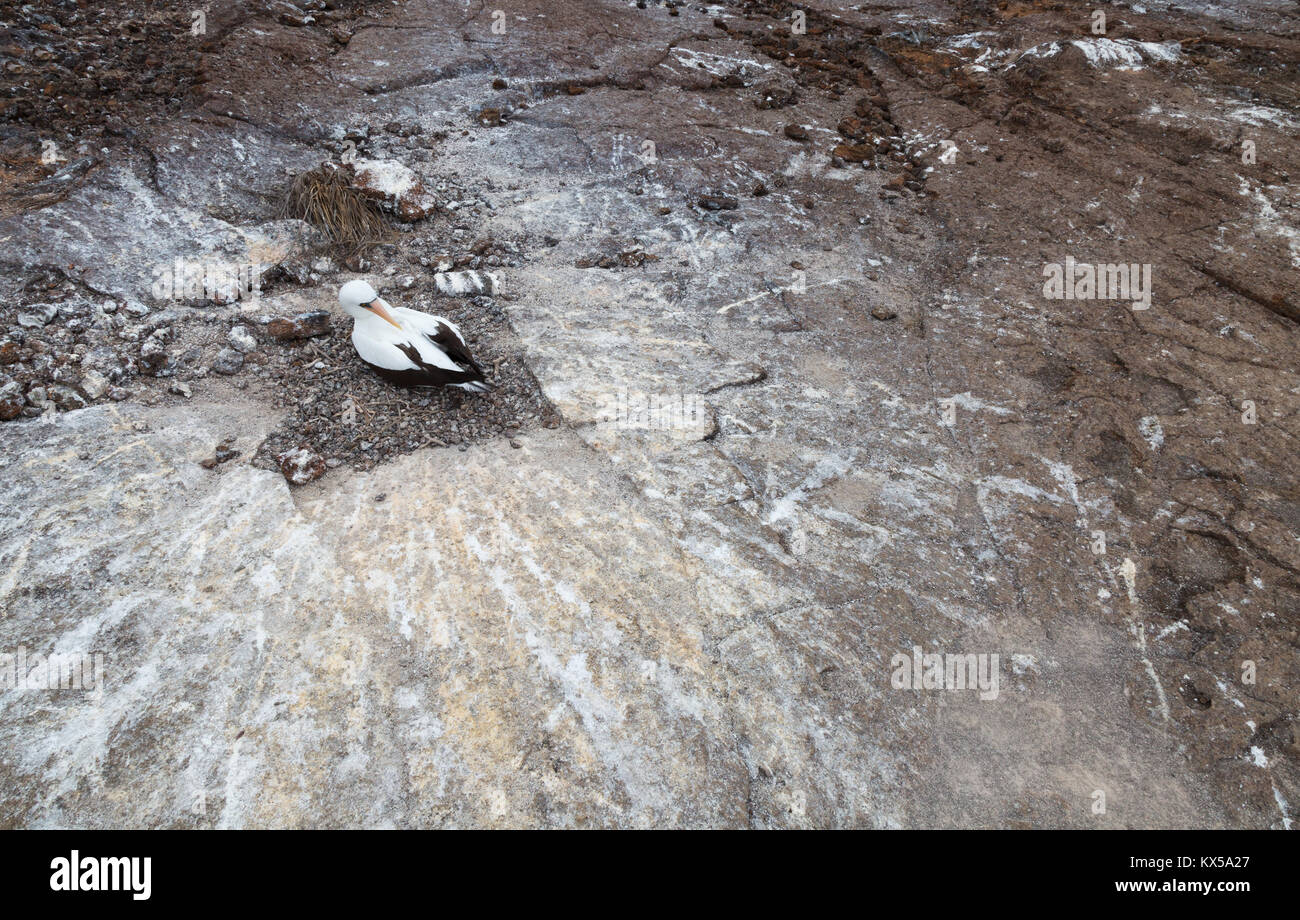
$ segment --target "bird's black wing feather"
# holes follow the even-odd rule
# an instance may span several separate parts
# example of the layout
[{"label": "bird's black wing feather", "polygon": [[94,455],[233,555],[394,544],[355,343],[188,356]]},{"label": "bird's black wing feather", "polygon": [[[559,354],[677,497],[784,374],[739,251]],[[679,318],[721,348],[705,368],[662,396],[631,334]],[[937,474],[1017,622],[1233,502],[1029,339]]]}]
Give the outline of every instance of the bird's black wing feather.
[{"label": "bird's black wing feather", "polygon": [[470,368],[482,376],[482,371],[465,344],[447,324],[439,322],[438,331],[435,335],[425,334],[427,338],[448,355],[453,361]]}]

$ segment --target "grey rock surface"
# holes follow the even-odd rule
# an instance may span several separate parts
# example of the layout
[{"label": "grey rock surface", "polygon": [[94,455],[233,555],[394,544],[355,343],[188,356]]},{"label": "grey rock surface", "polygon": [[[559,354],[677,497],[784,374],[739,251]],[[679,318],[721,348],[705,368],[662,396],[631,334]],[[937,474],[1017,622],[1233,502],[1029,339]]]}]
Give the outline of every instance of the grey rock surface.
[{"label": "grey rock surface", "polygon": [[[92,293],[154,305],[152,268],[177,259],[312,267],[265,302],[180,307],[137,328],[102,310],[92,321],[170,374],[189,372],[157,327],[191,330],[209,309],[226,365],[113,402],[57,413],[54,383],[25,390],[33,417],[0,423],[0,654],[104,656],[102,689],[0,691],[0,825],[30,827],[608,826],[613,827],[1290,827],[1300,792],[1296,639],[1300,613],[1294,288],[1294,113],[1230,100],[1220,69],[1243,40],[1295,57],[1277,30],[1296,18],[1270,4],[1161,4],[1131,17],[1143,42],[1187,41],[1169,60],[1145,47],[1108,64],[1093,44],[1045,53],[1074,29],[1054,6],[996,23],[1002,42],[946,3],[840,9],[811,58],[845,69],[794,68],[767,43],[784,22],[768,8],[666,9],[597,1],[516,4],[505,35],[491,33],[491,9],[433,0],[372,11],[341,45],[325,29],[215,13],[198,125],[155,122],[131,155],[90,172],[60,201],[0,220],[14,262],[70,277]],[[340,464],[300,487],[251,461],[283,413],[240,385],[265,366],[224,342],[231,324],[333,307],[338,282],[360,275],[314,261],[308,227],[258,208],[287,173],[338,155],[349,140],[373,161],[399,162],[443,208],[378,255],[367,276],[390,280],[418,271],[426,293],[451,263],[498,276],[488,301],[557,421],[450,448],[426,446],[361,471]],[[1043,297],[1043,267],[1071,255],[1081,261],[1154,263],[1153,306]],[[996,694],[895,685],[912,654],[998,655]],[[1253,174],[1237,158],[1245,129],[1269,157]],[[113,345],[77,357],[116,384]],[[374,411],[418,419],[418,403]],[[219,443],[238,455],[204,467]],[[42,301],[15,291],[24,314]]]}]

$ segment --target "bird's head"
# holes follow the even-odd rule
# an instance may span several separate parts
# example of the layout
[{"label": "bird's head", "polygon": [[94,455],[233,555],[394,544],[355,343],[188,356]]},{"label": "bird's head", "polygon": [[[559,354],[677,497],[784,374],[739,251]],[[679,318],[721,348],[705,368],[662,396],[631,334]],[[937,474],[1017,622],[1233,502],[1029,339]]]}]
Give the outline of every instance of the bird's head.
[{"label": "bird's head", "polygon": [[347,283],[340,288],[339,301],[343,310],[357,320],[370,316],[377,316],[396,327],[401,328],[390,312],[387,304],[367,281],[358,279]]}]

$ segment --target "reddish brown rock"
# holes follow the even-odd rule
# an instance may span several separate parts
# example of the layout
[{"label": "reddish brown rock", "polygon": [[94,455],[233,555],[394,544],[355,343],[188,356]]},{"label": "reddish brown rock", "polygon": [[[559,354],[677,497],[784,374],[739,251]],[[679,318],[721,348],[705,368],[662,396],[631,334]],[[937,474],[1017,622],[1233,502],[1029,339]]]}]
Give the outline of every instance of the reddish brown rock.
[{"label": "reddish brown rock", "polygon": [[866,128],[860,119],[853,117],[846,117],[840,121],[837,127],[838,133],[847,138],[855,140],[859,140],[866,136]]},{"label": "reddish brown rock", "polygon": [[393,213],[403,222],[413,222],[428,217],[437,209],[435,197],[424,185],[422,180],[409,168],[394,160],[358,160],[353,165],[353,185],[359,191]]},{"label": "reddish brown rock", "polygon": [[873,154],[872,146],[865,144],[841,144],[834,148],[833,155],[838,157],[847,162],[856,163],[861,163],[871,158]]},{"label": "reddish brown rock", "polygon": [[16,383],[12,383],[0,389],[0,421],[9,421],[19,417],[23,409],[24,399],[20,388]]},{"label": "reddish brown rock", "polygon": [[287,451],[277,456],[281,472],[290,484],[300,486],[315,480],[324,474],[327,468],[324,458],[307,447],[300,447],[293,450]]},{"label": "reddish brown rock", "polygon": [[325,311],[314,311],[300,314],[290,319],[278,318],[271,321],[266,328],[268,335],[278,341],[293,341],[328,334],[331,330],[329,314]]}]

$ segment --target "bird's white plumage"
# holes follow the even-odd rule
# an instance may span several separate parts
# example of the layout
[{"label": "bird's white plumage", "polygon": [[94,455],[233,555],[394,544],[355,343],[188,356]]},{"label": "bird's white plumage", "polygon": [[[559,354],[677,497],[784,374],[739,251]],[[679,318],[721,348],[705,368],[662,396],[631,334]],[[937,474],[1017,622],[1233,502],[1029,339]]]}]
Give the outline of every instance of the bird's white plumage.
[{"label": "bird's white plumage", "polygon": [[[416,370],[419,366],[400,349],[400,345],[414,346],[424,363],[446,370],[459,371],[464,369],[425,336],[437,334],[440,318],[402,308],[389,308],[390,315],[398,320],[403,328],[397,328],[374,314],[357,318],[352,335],[352,341],[360,356],[369,363],[392,370]],[[447,324],[463,343],[463,339],[452,324]],[[412,315],[422,317],[420,321],[412,320]]]},{"label": "bird's white plumage", "polygon": [[354,311],[362,304],[371,302],[378,297],[378,293],[369,283],[361,279],[357,279],[346,283],[340,288],[339,295],[340,304],[349,315],[357,315]]},{"label": "bird's white plumage", "polygon": [[[457,326],[445,318],[405,308],[392,307],[365,281],[357,280],[345,284],[340,290],[339,299],[344,311],[355,318],[351,339],[360,357],[377,368],[402,374],[412,373],[429,375],[431,384],[448,381],[438,378],[438,370],[457,375],[476,374],[480,379],[451,384],[477,393],[490,388],[481,379],[481,373],[468,357],[469,351]],[[434,338],[440,338],[458,358],[454,359]],[[448,331],[459,343],[445,343]],[[403,379],[405,385],[424,385]]]}]

